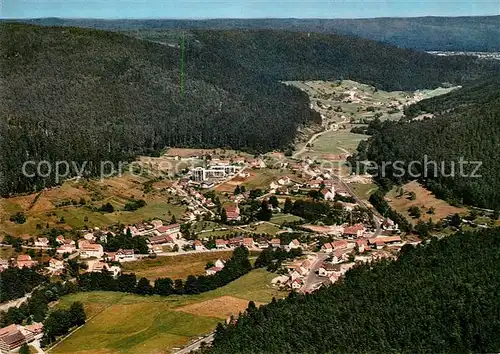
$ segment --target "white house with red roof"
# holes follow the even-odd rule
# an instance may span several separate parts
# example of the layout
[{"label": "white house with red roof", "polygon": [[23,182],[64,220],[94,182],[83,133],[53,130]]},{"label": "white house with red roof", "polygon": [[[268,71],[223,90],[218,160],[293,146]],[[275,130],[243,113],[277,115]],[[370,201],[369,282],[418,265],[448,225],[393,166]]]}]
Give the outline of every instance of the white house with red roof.
[{"label": "white house with red roof", "polygon": [[243,241],[243,245],[248,248],[253,248],[254,246],[254,242],[253,238],[249,237],[250,238],[244,238]]},{"label": "white house with red roof", "polygon": [[274,248],[276,248],[280,247],[281,243],[281,240],[278,238],[273,238],[272,240],[271,238],[270,245]]},{"label": "white house with red roof", "polygon": [[120,249],[115,253],[114,258],[114,260],[118,262],[134,261],[136,260],[135,251],[132,249]]},{"label": "white house with red roof", "polygon": [[195,240],[193,244],[193,246],[194,250],[198,251],[202,251],[206,249],[203,245],[201,241],[197,240]]},{"label": "white house with red roof", "polygon": [[321,250],[326,253],[332,253],[334,248],[332,247],[334,246],[330,243],[326,243],[321,246]]},{"label": "white house with red roof", "polygon": [[36,265],[37,263],[37,262],[32,260],[31,256],[27,255],[18,255],[16,260],[16,264],[19,269],[20,267],[20,269],[24,267],[30,268]]},{"label": "white house with red roof", "polygon": [[296,239],[295,239],[291,241],[290,242],[286,247],[287,250],[296,249],[301,248],[301,246],[300,242]]},{"label": "white house with red roof", "polygon": [[237,204],[233,204],[225,207],[224,208],[226,212],[227,220],[230,221],[238,221],[241,219],[240,214],[240,210]]},{"label": "white house with red roof", "polygon": [[216,249],[226,249],[229,242],[223,239],[216,239],[215,242]]}]

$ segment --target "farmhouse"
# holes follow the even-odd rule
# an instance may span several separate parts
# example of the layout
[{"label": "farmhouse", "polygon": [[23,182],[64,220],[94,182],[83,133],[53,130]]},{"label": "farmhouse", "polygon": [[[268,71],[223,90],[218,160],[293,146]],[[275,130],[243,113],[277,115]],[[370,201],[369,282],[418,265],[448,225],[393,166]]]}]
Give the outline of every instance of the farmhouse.
[{"label": "farmhouse", "polygon": [[169,235],[156,235],[158,236],[153,236],[149,238],[149,243],[152,245],[165,245],[174,243],[174,239]]},{"label": "farmhouse", "polygon": [[402,241],[400,236],[388,236],[386,237],[378,237],[372,238],[368,240],[368,244],[376,248],[377,249],[382,249],[384,246],[392,244],[401,244]]},{"label": "farmhouse", "polygon": [[280,239],[278,238],[274,238],[272,239],[271,239],[270,243],[273,248],[277,248],[280,247],[281,243]]},{"label": "farmhouse", "polygon": [[159,235],[168,235],[173,237],[174,238],[178,237],[180,232],[180,224],[176,223],[174,224],[166,225],[158,227],[156,230],[156,234]]},{"label": "farmhouse", "polygon": [[340,275],[342,269],[340,264],[336,264],[324,263],[319,267],[318,271],[318,275],[321,276],[328,277],[332,275],[332,274],[336,274]]}]

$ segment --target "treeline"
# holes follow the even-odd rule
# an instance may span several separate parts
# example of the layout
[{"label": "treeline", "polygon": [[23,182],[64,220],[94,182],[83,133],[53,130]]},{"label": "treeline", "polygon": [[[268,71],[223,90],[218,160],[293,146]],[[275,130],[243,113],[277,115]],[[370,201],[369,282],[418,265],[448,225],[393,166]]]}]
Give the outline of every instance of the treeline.
[{"label": "treeline", "polygon": [[[500,289],[500,273],[498,267],[500,248],[500,228],[458,234],[440,240],[434,239],[427,244],[416,247],[409,245],[404,246],[397,261],[386,260],[372,264],[360,265],[349,271],[344,278],[333,285],[308,295],[290,294],[286,300],[276,300],[257,309],[253,305],[233,324],[219,324],[210,353],[428,353],[498,352],[500,345],[500,325],[498,293]],[[262,340],[263,334],[273,340]]]},{"label": "treeline", "polygon": [[330,34],[341,34],[370,39],[395,45],[399,47],[415,49],[424,51],[435,50],[460,51],[500,51],[500,30],[498,26],[500,16],[435,17],[399,18],[333,19],[310,19],[286,18],[244,19],[173,20],[168,19],[128,20],[123,19],[113,20],[48,18],[30,19],[29,22],[48,26],[77,26],[122,31],[129,31],[133,35],[147,31],[157,32],[161,33],[166,30],[209,29],[225,30],[246,29],[269,29],[302,32],[314,32]]},{"label": "treeline", "polygon": [[378,131],[366,142],[359,143],[357,156],[351,162],[367,160],[375,162],[378,168],[369,172],[375,175],[379,183],[386,183],[385,178],[400,185],[414,179],[427,186],[438,198],[445,199],[454,204],[466,204],[492,209],[500,209],[500,182],[498,171],[500,171],[500,161],[497,157],[500,144],[500,81],[497,77],[483,84],[474,85],[440,96],[417,103],[406,110],[409,118],[426,113],[432,113],[436,116],[430,119],[393,122],[385,121],[379,126]]},{"label": "treeline", "polygon": [[77,286],[70,282],[63,283],[59,282],[55,283],[50,283],[38,289],[34,290],[30,298],[18,307],[11,307],[6,311],[0,311],[0,328],[11,324],[20,324],[28,321],[43,322],[49,311],[49,303],[59,300],[63,296],[75,292],[79,290]]},{"label": "treeline", "polygon": [[45,346],[55,341],[57,337],[68,334],[71,329],[85,324],[86,320],[86,314],[84,310],[82,302],[73,302],[68,309],[59,309],[52,311],[44,322],[44,335],[42,343]]},{"label": "treeline", "polygon": [[337,202],[332,205],[326,202],[298,199],[292,204],[285,205],[285,212],[287,212],[300,217],[304,219],[305,221],[314,223],[319,222],[329,225],[341,224],[347,222],[355,223],[360,222],[365,222],[370,223],[372,218],[370,210],[361,209],[359,208],[350,212],[351,211],[346,211],[341,203]]},{"label": "treeline", "polygon": [[41,284],[47,281],[46,277],[40,274],[34,269],[24,267],[20,269],[16,267],[10,267],[0,272],[0,302],[3,302],[23,297],[25,295]]},{"label": "treeline", "polygon": [[225,285],[237,279],[250,271],[252,267],[248,258],[249,252],[245,247],[240,247],[235,249],[232,256],[226,263],[223,269],[213,275],[206,276],[202,275],[197,277],[193,275],[188,276],[186,280],[179,279],[173,280],[169,278],[162,278],[156,279],[152,287],[150,281],[144,277],[137,280],[135,274],[121,274],[115,279],[107,272],[96,272],[86,273],[80,276],[78,280],[79,287],[83,291],[94,291],[99,290],[135,293],[142,295],[151,295],[155,294],[167,296],[174,294],[196,294],[212,290]]}]

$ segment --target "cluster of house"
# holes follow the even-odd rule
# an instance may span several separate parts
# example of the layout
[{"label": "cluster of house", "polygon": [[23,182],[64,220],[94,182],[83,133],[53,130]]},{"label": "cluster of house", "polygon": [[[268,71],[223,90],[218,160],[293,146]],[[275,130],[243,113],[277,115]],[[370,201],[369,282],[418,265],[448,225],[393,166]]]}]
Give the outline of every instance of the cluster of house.
[{"label": "cluster of house", "polygon": [[43,334],[43,323],[32,323],[32,324],[24,326],[13,324],[6,327],[0,328],[0,353],[10,353],[17,352],[22,345],[26,343],[30,343],[34,341],[42,338]]},{"label": "cluster of house", "polygon": [[310,272],[313,265],[316,260],[316,256],[308,255],[306,259],[294,261],[284,265],[284,270],[286,268],[287,274],[280,275],[272,279],[271,284],[278,287],[282,289],[286,289],[299,290],[303,287],[305,283],[305,279]]},{"label": "cluster of house", "polygon": [[188,178],[181,178],[167,190],[170,194],[182,197],[182,202],[187,205],[187,210],[182,217],[184,221],[194,221],[209,212],[207,208],[213,208],[215,205],[211,199],[207,198],[196,189],[196,183]]},{"label": "cluster of house", "polygon": [[38,262],[34,260],[32,260],[31,256],[27,255],[19,255],[15,258],[11,258],[10,260],[4,259],[0,259],[0,272],[1,272],[6,269],[12,267],[16,267],[20,269],[24,268],[24,267],[28,268],[32,268],[34,266],[38,264]]},{"label": "cluster of house", "polygon": [[295,239],[284,245],[281,244],[281,240],[278,238],[274,238],[270,240],[264,237],[260,237],[260,238],[256,240],[252,237],[237,236],[226,240],[224,239],[215,239],[215,245],[216,249],[223,250],[223,249],[232,248],[243,246],[249,249],[265,249],[270,246],[274,248],[282,248],[288,251],[289,250],[303,247],[299,241]]}]

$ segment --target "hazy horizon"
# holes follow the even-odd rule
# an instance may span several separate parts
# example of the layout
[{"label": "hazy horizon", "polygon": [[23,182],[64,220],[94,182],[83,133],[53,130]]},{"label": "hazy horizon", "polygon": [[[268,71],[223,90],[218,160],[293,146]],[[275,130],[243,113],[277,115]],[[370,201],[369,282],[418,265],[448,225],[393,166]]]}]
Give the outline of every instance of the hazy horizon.
[{"label": "hazy horizon", "polygon": [[375,1],[341,0],[325,1],[313,0],[306,3],[293,0],[274,2],[270,3],[260,0],[249,1],[235,0],[200,0],[196,1],[182,0],[61,0],[0,0],[0,19],[31,19],[53,17],[68,19],[99,19],[162,20],[252,19],[281,19],[285,18],[308,19],[356,19],[390,17],[452,17],[475,16],[491,16],[500,15],[500,1],[457,1],[451,2],[446,0],[426,1],[417,2],[401,0],[384,1],[380,2]]}]

